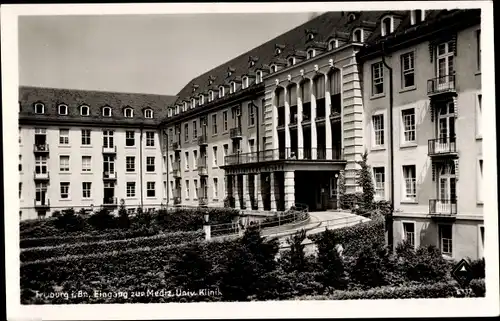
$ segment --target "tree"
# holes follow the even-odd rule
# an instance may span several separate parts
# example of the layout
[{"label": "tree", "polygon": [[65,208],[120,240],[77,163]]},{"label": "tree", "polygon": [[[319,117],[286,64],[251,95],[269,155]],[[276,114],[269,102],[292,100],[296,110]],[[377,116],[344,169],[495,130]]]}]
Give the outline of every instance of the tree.
[{"label": "tree", "polygon": [[304,250],[305,245],[303,243],[306,237],[305,230],[300,230],[293,235],[287,238],[287,242],[290,246],[290,268],[295,271],[304,271],[306,267],[306,260]]},{"label": "tree", "polygon": [[118,213],[118,226],[121,228],[126,229],[130,228],[131,223],[127,209],[126,210],[123,198],[120,202],[120,205]]},{"label": "tree", "polygon": [[365,246],[359,253],[355,260],[350,273],[352,279],[357,283],[364,287],[369,288],[387,285],[388,283],[387,276],[387,271],[390,270],[390,258],[387,250],[383,244],[379,243],[373,243],[373,244]]},{"label": "tree", "polygon": [[316,241],[318,252],[318,261],[323,271],[323,275],[322,282],[324,286],[340,289],[345,288],[347,282],[346,281],[344,265],[343,261],[337,249],[337,242],[334,231],[327,229]]},{"label": "tree", "polygon": [[356,162],[362,168],[358,169],[356,182],[362,187],[362,191],[361,206],[364,210],[369,210],[373,208],[374,196],[375,192],[374,187],[372,176],[371,167],[367,164],[367,159],[368,154],[366,150],[362,156],[362,160]]},{"label": "tree", "polygon": [[205,258],[203,255],[203,248],[197,243],[190,245],[185,248],[181,252],[174,256],[171,266],[172,278],[174,285],[185,290],[197,290],[206,288],[208,284],[207,279],[211,271],[211,265]]}]

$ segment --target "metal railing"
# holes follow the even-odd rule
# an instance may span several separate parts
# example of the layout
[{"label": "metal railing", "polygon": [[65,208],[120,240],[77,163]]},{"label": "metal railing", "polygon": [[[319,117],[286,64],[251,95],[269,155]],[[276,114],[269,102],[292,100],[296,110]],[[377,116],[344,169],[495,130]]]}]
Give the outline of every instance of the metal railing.
[{"label": "metal railing", "polygon": [[106,198],[107,197],[103,198],[103,205],[118,205],[117,198],[118,197],[108,197]]},{"label": "metal railing", "polygon": [[117,179],[117,172],[113,171],[114,172],[108,171],[103,171],[103,179]]},{"label": "metal railing", "polygon": [[454,137],[441,137],[443,138],[432,139],[428,141],[428,155],[433,155],[446,154],[455,153],[457,152],[456,145],[456,138]]},{"label": "metal railing", "polygon": [[207,135],[206,134],[202,134],[202,135],[198,137],[198,145],[200,146],[209,144],[208,143]]},{"label": "metal railing", "polygon": [[200,157],[197,162],[197,166],[198,174],[201,175],[205,176],[208,175],[207,158],[206,156],[202,156],[204,157]]},{"label": "metal railing", "polygon": [[112,154],[116,153],[117,150],[116,145],[114,146],[103,146],[102,148],[102,152],[105,153],[112,153]]},{"label": "metal railing", "polygon": [[446,216],[455,216],[457,213],[457,200],[455,199],[432,199],[430,200],[429,201],[429,214],[433,215]]},{"label": "metal railing", "polygon": [[254,163],[258,162],[276,160],[295,160],[299,161],[322,160],[343,160],[343,153],[341,147],[335,148],[291,148],[278,149],[246,153],[241,153],[225,156],[225,165],[234,165]]},{"label": "metal railing", "polygon": [[37,173],[35,169],[34,174],[34,179],[39,180],[46,180],[50,179],[49,171]]},{"label": "metal railing", "polygon": [[39,200],[34,199],[34,206],[35,208],[42,207],[50,207],[50,199],[46,198],[45,199]]},{"label": "metal railing", "polygon": [[33,148],[35,153],[39,153],[44,152],[42,153],[49,152],[49,144],[34,144]]},{"label": "metal railing", "polygon": [[237,126],[239,127],[231,128],[230,131],[230,138],[241,138],[242,134],[242,131],[241,127]]},{"label": "metal railing", "polygon": [[453,92],[456,90],[455,83],[455,75],[445,75],[447,76],[443,76],[434,78],[428,80],[427,87],[428,94],[431,95],[448,92]]}]

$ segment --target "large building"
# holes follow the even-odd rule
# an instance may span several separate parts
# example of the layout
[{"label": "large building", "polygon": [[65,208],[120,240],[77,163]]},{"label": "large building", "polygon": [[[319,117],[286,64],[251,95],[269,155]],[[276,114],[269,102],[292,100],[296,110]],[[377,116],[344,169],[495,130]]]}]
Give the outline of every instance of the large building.
[{"label": "large building", "polygon": [[[361,191],[356,182],[357,163],[366,149],[372,166],[377,198],[393,202],[395,210],[388,234],[395,245],[405,238],[416,246],[430,244],[438,246],[444,254],[455,257],[482,257],[483,222],[481,189],[482,169],[481,147],[480,10],[407,11],[327,12],[191,80],[175,97],[21,88],[20,95],[21,110],[20,117],[23,165],[21,210],[31,217],[50,208],[46,203],[40,208],[40,194],[51,200],[50,209],[72,203],[87,205],[78,192],[69,194],[67,186],[83,192],[92,184],[92,204],[97,206],[122,199],[130,206],[152,206],[162,204],[190,206],[229,206],[245,210],[284,211],[296,204],[306,204],[310,210],[336,209],[338,205],[338,178],[343,175],[347,194]],[[90,174],[80,170],[86,156],[92,158]],[[87,128],[91,130],[92,149],[83,147]],[[81,115],[84,104],[96,116],[91,119]],[[71,117],[60,113],[61,105],[73,113]],[[111,107],[111,117],[104,116],[107,106]],[[117,174],[109,176],[111,165]],[[128,170],[131,165],[137,168],[132,174]],[[133,136],[138,142],[127,145]],[[117,143],[109,148],[109,139]],[[155,118],[148,120],[149,110]]]}]

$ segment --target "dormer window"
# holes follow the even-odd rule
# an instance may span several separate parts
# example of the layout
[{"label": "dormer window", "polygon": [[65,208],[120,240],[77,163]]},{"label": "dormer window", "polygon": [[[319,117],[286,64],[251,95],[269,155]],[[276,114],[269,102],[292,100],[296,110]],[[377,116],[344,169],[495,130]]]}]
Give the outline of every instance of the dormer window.
[{"label": "dormer window", "polygon": [[353,38],[353,42],[363,42],[363,30],[361,29],[358,29],[354,30],[352,40]]},{"label": "dormer window", "polygon": [[392,17],[384,17],[386,18],[382,19],[381,28],[381,34],[383,38],[393,32],[393,25],[394,25]]},{"label": "dormer window", "polygon": [[315,50],[313,49],[309,49],[307,52],[307,59],[310,59],[314,57],[315,55]]},{"label": "dormer window", "polygon": [[105,117],[111,117],[112,113],[111,107],[103,107],[102,111],[102,115]]},{"label": "dormer window", "polygon": [[197,99],[193,98],[191,100],[191,109],[195,108],[196,106],[196,100]]},{"label": "dormer window", "polygon": [[176,105],[175,110],[175,115],[179,114],[180,109],[180,105]]},{"label": "dormer window", "polygon": [[314,39],[314,34],[313,33],[309,33],[307,36],[307,38],[309,41]]},{"label": "dormer window", "polygon": [[236,84],[235,82],[231,82],[230,85],[230,92],[231,94],[235,93],[236,89]]},{"label": "dormer window", "polygon": [[275,53],[275,55],[280,55],[281,53],[281,49],[280,48],[276,48]]},{"label": "dormer window", "polygon": [[133,109],[131,108],[125,108],[124,111],[124,117],[128,118],[132,118],[133,116]]},{"label": "dormer window", "polygon": [[425,10],[413,10],[411,13],[411,25],[414,25],[424,21],[425,14]]},{"label": "dormer window", "polygon": [[328,50],[332,50],[336,48],[338,48],[338,44],[339,44],[337,39],[331,39],[328,43]]},{"label": "dormer window", "polygon": [[42,103],[35,103],[34,106],[35,114],[44,114],[44,104]]},{"label": "dormer window", "polygon": [[184,102],[183,105],[183,110],[182,111],[184,112],[188,110],[188,102]]},{"label": "dormer window", "polygon": [[203,94],[200,94],[198,100],[198,105],[203,105],[204,103],[204,98]]},{"label": "dormer window", "polygon": [[89,106],[83,105],[81,106],[80,107],[80,115],[83,116],[89,116]]},{"label": "dormer window", "polygon": [[253,67],[255,64],[256,63],[252,60],[251,60],[249,65],[251,66],[249,67]]},{"label": "dormer window", "polygon": [[295,57],[290,57],[287,62],[288,64],[288,66],[293,66],[295,63]]},{"label": "dormer window", "polygon": [[348,21],[350,22],[354,22],[352,21],[356,20],[356,15],[353,13],[352,13],[348,15]]},{"label": "dormer window", "polygon": [[58,107],[58,111],[59,115],[67,115],[68,113],[68,106],[65,104],[59,104]]},{"label": "dormer window", "polygon": [[208,94],[208,101],[210,102],[214,100],[214,93],[211,89]]},{"label": "dormer window", "polygon": [[275,65],[271,65],[270,68],[271,73],[273,73],[277,72],[277,66]]},{"label": "dormer window", "polygon": [[262,71],[257,71],[256,76],[256,84],[261,83],[263,78],[263,76]]},{"label": "dormer window", "polygon": [[[167,113],[168,117],[172,117],[172,108],[168,108],[168,115]],[[146,118],[148,118],[147,116]]]},{"label": "dormer window", "polygon": [[224,97],[224,88],[225,87],[221,86],[219,88],[219,96],[220,98]]},{"label": "dormer window", "polygon": [[246,76],[245,75],[242,79],[242,89],[248,88],[249,86],[249,78]]},{"label": "dormer window", "polygon": [[[147,110],[146,108],[144,112],[145,118],[147,118],[152,119],[153,117],[153,110],[149,108]],[[169,109],[169,110],[171,114],[171,109]]]}]

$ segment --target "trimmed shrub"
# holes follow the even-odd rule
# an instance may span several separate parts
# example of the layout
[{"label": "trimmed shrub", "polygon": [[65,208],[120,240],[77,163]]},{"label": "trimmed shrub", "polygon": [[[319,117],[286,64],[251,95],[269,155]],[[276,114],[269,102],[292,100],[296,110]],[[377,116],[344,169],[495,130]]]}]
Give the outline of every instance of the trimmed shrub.
[{"label": "trimmed shrub", "polygon": [[485,260],[484,258],[480,258],[482,259],[472,260],[469,259],[470,267],[471,265],[472,272],[474,279],[484,279],[485,277]]},{"label": "trimmed shrub", "polygon": [[442,256],[439,250],[433,246],[420,247],[416,250],[414,250],[413,246],[406,242],[401,242],[396,248],[396,256],[392,271],[399,274],[404,280],[420,282],[424,283],[442,281],[446,280],[450,271],[450,267],[447,261]]},{"label": "trimmed shrub", "polygon": [[211,263],[203,255],[203,249],[201,245],[197,243],[186,245],[183,252],[176,253],[171,262],[169,272],[172,276],[173,285],[179,288],[183,288],[191,291],[205,288],[208,283],[207,278],[211,270]]},{"label": "trimmed shrub", "polygon": [[108,209],[104,208],[102,208],[93,214],[88,218],[88,222],[91,226],[97,230],[102,231],[108,229],[112,229],[117,228],[117,223],[115,217],[110,213]]},{"label": "trimmed shrub", "polygon": [[354,209],[356,205],[361,203],[362,197],[362,193],[347,193],[340,196],[339,202],[341,209],[350,210],[350,209]]},{"label": "trimmed shrub", "polygon": [[322,269],[322,275],[321,280],[324,286],[333,288],[342,289],[346,287],[347,281],[343,261],[337,249],[337,245],[334,231],[327,229],[316,242],[318,249],[318,255],[317,259]]},{"label": "trimmed shrub", "polygon": [[367,159],[369,153],[365,150],[364,154],[362,156],[362,160],[356,162],[361,168],[357,172],[356,182],[362,187],[362,191],[360,203],[359,205],[366,210],[369,210],[373,208],[374,195],[375,193],[373,181],[371,168],[368,164]]},{"label": "trimmed shrub", "polygon": [[372,243],[374,244],[365,245],[354,260],[349,273],[352,281],[364,288],[369,288],[382,286],[390,284],[388,278],[386,271],[390,270],[389,253],[383,244],[379,243]]},{"label": "trimmed shrub", "polygon": [[473,279],[470,284],[469,286],[472,291],[472,296],[475,297],[485,297],[486,290],[485,283],[485,279],[483,278],[481,279]]},{"label": "trimmed shrub", "polygon": [[290,246],[289,256],[290,260],[290,269],[293,271],[304,271],[306,268],[306,260],[304,250],[305,245],[301,243],[305,240],[306,236],[305,229],[297,232],[293,235],[287,238],[287,242]]},{"label": "trimmed shrub", "polygon": [[129,214],[123,203],[120,206],[118,213],[118,215],[117,224],[119,228],[126,229],[130,228],[131,224],[131,220],[130,219]]},{"label": "trimmed shrub", "polygon": [[54,226],[58,229],[63,230],[67,232],[77,232],[85,230],[85,220],[81,217],[76,215],[72,207],[68,209],[63,210],[61,215],[57,216],[54,222]]}]

